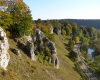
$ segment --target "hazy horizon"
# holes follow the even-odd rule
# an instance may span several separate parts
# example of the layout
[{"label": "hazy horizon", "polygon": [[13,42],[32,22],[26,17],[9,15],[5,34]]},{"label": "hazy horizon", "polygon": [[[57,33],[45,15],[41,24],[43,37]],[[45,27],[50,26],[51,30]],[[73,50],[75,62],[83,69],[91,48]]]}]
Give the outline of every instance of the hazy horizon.
[{"label": "hazy horizon", "polygon": [[58,19],[43,19],[39,18],[35,20],[41,19],[42,20],[62,20],[66,19],[65,20],[69,19],[72,20],[70,19],[75,20],[100,20],[100,19],[76,19],[70,18]]}]

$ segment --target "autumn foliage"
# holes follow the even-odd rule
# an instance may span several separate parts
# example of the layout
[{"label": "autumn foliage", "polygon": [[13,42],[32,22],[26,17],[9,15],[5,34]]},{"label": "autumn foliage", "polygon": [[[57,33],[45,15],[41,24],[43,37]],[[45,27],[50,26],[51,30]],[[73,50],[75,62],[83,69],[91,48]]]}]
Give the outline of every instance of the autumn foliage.
[{"label": "autumn foliage", "polygon": [[1,14],[0,21],[0,26],[7,31],[9,31],[11,37],[21,37],[21,36],[30,34],[33,28],[34,27],[32,23],[32,19],[31,12],[29,8],[24,2],[18,2],[20,1],[17,2],[13,4],[8,5],[8,7],[3,10],[0,10],[0,16]]}]

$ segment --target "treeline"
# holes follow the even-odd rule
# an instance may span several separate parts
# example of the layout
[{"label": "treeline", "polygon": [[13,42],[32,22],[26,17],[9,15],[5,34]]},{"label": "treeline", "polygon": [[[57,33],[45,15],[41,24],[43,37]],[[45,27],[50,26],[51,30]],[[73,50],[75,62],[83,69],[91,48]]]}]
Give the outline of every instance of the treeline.
[{"label": "treeline", "polygon": [[93,27],[99,29],[100,29],[100,19],[65,19],[66,21],[75,22],[76,22],[78,26],[84,25],[88,27]]},{"label": "treeline", "polygon": [[58,34],[61,33],[62,35],[66,35],[67,36],[68,35],[73,37],[73,39],[76,35],[77,36],[81,39],[79,40],[82,40],[82,36],[83,36],[88,39],[95,40],[100,38],[100,34],[99,36],[100,32],[100,31],[93,27],[88,27],[84,25],[78,26],[77,23],[73,22],[71,22],[64,20],[45,20],[38,19],[38,20],[33,22],[37,23],[35,22],[39,21],[43,24],[47,24],[45,25],[49,24],[48,25],[53,27],[54,28],[53,31]]}]

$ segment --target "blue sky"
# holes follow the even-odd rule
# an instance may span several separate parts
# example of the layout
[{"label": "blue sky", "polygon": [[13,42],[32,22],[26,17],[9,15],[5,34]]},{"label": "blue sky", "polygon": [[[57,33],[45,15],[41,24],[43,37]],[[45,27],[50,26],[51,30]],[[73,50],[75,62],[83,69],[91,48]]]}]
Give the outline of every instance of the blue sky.
[{"label": "blue sky", "polygon": [[32,14],[33,20],[37,20],[39,18],[43,20],[46,19],[44,20],[51,19],[67,19],[65,18],[70,19],[68,18],[73,19],[100,19],[100,0],[29,0],[31,1],[27,0],[23,0],[30,8]]}]

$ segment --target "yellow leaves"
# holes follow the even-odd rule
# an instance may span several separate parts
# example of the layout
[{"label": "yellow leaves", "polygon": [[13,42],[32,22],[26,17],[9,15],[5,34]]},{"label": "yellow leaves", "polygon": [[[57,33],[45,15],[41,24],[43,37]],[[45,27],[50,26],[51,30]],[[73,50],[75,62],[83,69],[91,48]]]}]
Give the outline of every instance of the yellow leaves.
[{"label": "yellow leaves", "polygon": [[35,28],[33,24],[30,29],[31,29],[31,30]]},{"label": "yellow leaves", "polygon": [[80,39],[77,35],[75,38],[76,43],[79,42]]},{"label": "yellow leaves", "polygon": [[11,25],[9,24],[13,24],[12,23],[11,15],[6,12],[2,11],[0,11],[0,17],[1,15],[0,21],[0,25],[6,28],[9,28],[7,27]]},{"label": "yellow leaves", "polygon": [[47,34],[51,32],[50,31],[49,26],[41,23],[37,23],[36,26],[38,28],[43,31],[43,32]]},{"label": "yellow leaves", "polygon": [[66,35],[66,31],[64,30],[62,30],[61,33],[62,35]]},{"label": "yellow leaves", "polygon": [[0,6],[5,6],[6,5],[6,1],[4,0],[0,0]]}]

